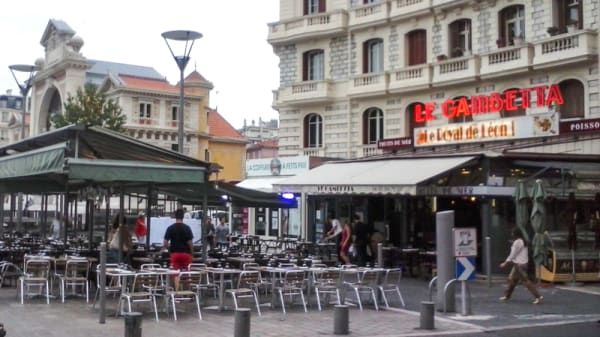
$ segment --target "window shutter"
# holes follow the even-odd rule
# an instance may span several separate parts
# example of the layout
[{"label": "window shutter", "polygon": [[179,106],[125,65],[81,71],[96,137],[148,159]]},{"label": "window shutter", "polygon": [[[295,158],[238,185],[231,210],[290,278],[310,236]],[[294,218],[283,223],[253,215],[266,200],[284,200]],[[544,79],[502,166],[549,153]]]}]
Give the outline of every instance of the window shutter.
[{"label": "window shutter", "polygon": [[368,110],[363,113],[362,124],[362,131],[363,139],[362,143],[365,144],[369,144],[368,140],[368,136],[369,124],[368,126],[369,121],[368,114],[369,110]]},{"label": "window shutter", "polygon": [[418,48],[417,46],[418,54],[417,63],[415,64],[421,64],[426,63],[427,46],[426,39],[426,31],[424,30],[419,30],[421,31],[417,31],[417,42]]},{"label": "window shutter", "polygon": [[368,73],[369,71],[368,67],[369,63],[369,45],[368,41],[363,43],[363,56],[362,54],[363,73]]},{"label": "window shutter", "polygon": [[319,0],[318,8],[319,12],[319,13],[323,13],[326,12],[326,0]]},{"label": "window shutter", "polygon": [[319,115],[317,116],[318,124],[318,142],[316,142],[316,147],[323,147],[324,142],[323,139],[323,127],[324,129],[323,121],[322,117]]},{"label": "window shutter", "polygon": [[456,57],[458,53],[454,52],[457,47],[461,47],[463,46],[459,46],[459,35],[458,37],[460,22],[458,21],[454,21],[456,22],[451,23],[449,28],[450,38],[450,46],[449,55],[452,57]]},{"label": "window shutter", "polygon": [[307,81],[308,79],[308,68],[309,52],[307,52],[303,54],[303,58],[302,75],[302,79],[303,81]]},{"label": "window shutter", "polygon": [[578,27],[579,29],[583,29],[583,2],[584,1],[580,0],[578,4]]},{"label": "window shutter", "polygon": [[309,10],[310,0],[304,0],[303,13],[303,15],[308,15]]},{"label": "window shutter", "polygon": [[506,23],[507,9],[505,9],[500,12],[499,19],[499,30],[498,39],[502,41],[502,44],[497,47],[503,47],[508,45],[509,41],[507,41],[506,30]]},{"label": "window shutter", "polygon": [[304,133],[303,140],[304,148],[307,148],[308,146],[309,130],[309,126],[308,119],[309,121],[309,116],[306,116],[304,119],[304,127],[303,129]]}]

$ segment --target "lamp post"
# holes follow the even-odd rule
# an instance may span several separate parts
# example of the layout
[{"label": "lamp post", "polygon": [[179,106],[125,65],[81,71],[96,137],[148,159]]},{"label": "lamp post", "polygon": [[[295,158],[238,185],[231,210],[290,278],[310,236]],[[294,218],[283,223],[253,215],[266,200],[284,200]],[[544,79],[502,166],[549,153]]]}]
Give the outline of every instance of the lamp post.
[{"label": "lamp post", "polygon": [[[19,87],[22,98],[21,106],[22,110],[21,117],[21,125],[20,140],[24,140],[25,138],[26,109],[27,103],[26,101],[27,95],[32,86],[32,80],[35,72],[39,67],[32,65],[15,64],[9,66],[10,71],[18,86]],[[17,226],[17,230],[21,231],[22,223],[23,199],[22,193],[18,193],[18,199]],[[19,81],[15,73],[15,72],[24,73],[28,73],[28,79],[21,83]]]},{"label": "lamp post", "polygon": [[[178,126],[178,152],[183,153],[184,125],[184,70],[188,63],[190,58],[189,56],[193,47],[194,41],[201,38],[202,34],[194,31],[184,30],[177,30],[173,31],[168,31],[161,34],[165,41],[180,71],[180,97],[179,108],[177,112]],[[176,56],[171,47],[169,40],[182,42],[184,45],[183,55]]]}]

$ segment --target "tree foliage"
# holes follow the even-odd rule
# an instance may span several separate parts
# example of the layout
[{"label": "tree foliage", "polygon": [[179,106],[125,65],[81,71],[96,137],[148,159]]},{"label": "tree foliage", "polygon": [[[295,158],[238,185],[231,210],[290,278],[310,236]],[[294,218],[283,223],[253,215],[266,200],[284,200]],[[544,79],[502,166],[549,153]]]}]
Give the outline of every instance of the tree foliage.
[{"label": "tree foliage", "polygon": [[79,88],[75,96],[69,95],[64,105],[64,114],[54,114],[51,118],[52,125],[56,128],[58,128],[72,124],[83,124],[87,126],[99,126],[119,132],[124,132],[123,126],[126,118],[122,113],[121,107],[113,99],[108,99],[104,93],[99,92],[96,86],[88,83],[83,88]]}]

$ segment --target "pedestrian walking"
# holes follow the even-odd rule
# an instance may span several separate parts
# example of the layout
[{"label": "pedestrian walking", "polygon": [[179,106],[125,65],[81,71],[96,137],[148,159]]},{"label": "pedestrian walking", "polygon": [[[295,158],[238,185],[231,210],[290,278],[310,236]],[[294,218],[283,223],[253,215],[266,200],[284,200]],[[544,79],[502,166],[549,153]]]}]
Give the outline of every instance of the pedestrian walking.
[{"label": "pedestrian walking", "polygon": [[508,286],[503,297],[500,298],[500,301],[505,301],[509,300],[516,286],[520,281],[534,296],[533,304],[540,304],[543,298],[539,293],[534,284],[529,279],[527,274],[528,254],[528,249],[522,233],[519,228],[514,228],[513,233],[514,242],[512,244],[510,253],[506,260],[499,265],[502,269],[511,264],[513,265],[508,277]]}]

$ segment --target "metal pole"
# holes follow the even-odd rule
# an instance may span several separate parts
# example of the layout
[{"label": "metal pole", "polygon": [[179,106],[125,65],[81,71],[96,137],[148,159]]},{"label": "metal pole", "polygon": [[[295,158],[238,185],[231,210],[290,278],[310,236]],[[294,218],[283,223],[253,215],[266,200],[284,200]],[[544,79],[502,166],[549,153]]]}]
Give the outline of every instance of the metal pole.
[{"label": "metal pole", "polygon": [[146,252],[148,252],[150,248],[150,244],[151,224],[151,211],[152,191],[152,187],[149,187],[148,189],[146,203],[146,229],[147,227],[146,234],[146,244],[145,242],[146,248]]},{"label": "metal pole", "polygon": [[484,240],[485,257],[486,271],[486,272],[488,287],[491,288],[492,286],[491,269],[492,271],[491,252],[491,238],[490,236],[486,236]]},{"label": "metal pole", "polygon": [[0,194],[0,236],[3,234],[4,230],[4,201],[5,195],[1,193]]},{"label": "metal pole", "polygon": [[179,108],[177,112],[178,118],[178,152],[184,153],[183,145],[184,139],[184,82],[184,66],[180,68],[180,93]]},{"label": "metal pole", "polygon": [[240,308],[235,310],[234,329],[234,337],[250,337],[251,321],[251,312],[249,308]]},{"label": "metal pole", "polygon": [[[126,223],[125,225],[124,206],[124,189],[122,185],[120,186],[119,205],[119,227],[124,226],[124,229],[127,230]],[[119,252],[118,261],[119,265],[122,262],[123,248],[124,243],[122,239],[123,239],[123,235],[120,234],[121,230],[120,228],[116,231],[115,235],[119,235]]]},{"label": "metal pole", "polygon": [[104,241],[108,241],[109,226],[111,226],[110,221],[110,194],[107,193],[106,198],[105,196],[106,201],[105,218],[105,224]]},{"label": "metal pole", "polygon": [[[454,211],[445,211],[436,213],[436,238],[437,254],[436,258],[438,278],[437,285],[446,285],[449,281],[455,277],[454,263],[455,263],[453,247],[453,241]],[[442,310],[442,308],[449,308],[449,311],[455,312],[455,301],[454,303],[455,293],[454,286],[451,287],[446,295],[442,286],[437,286],[437,302],[438,310]]]},{"label": "metal pole", "polygon": [[64,242],[66,245],[67,241],[68,231],[69,211],[68,204],[69,204],[68,199],[69,190],[68,192],[68,186],[66,186],[65,189],[65,193],[63,197],[63,204],[64,218],[63,216],[64,222],[64,226],[63,224],[64,230]]},{"label": "metal pole", "polygon": [[99,289],[100,312],[99,321],[100,324],[104,324],[106,315],[105,316],[106,302],[105,292],[106,282],[106,257],[107,251],[106,242],[102,242],[100,245],[100,264]]},{"label": "metal pole", "polygon": [[461,292],[462,296],[461,301],[461,313],[463,316],[467,316],[472,314],[471,309],[471,305],[470,292],[468,289],[467,281],[463,280],[461,282]]},{"label": "metal pole", "polygon": [[[203,202],[202,206],[203,208],[202,231],[202,258],[204,263],[206,263],[208,257],[207,254],[208,254],[207,249],[208,249],[207,244],[207,239],[206,237],[208,232],[208,228],[205,226],[206,222],[206,218],[207,220],[209,216],[208,213],[208,192],[206,189],[205,192],[203,196]],[[207,188],[206,185],[210,183],[207,180],[205,183],[205,189]]]},{"label": "metal pole", "polygon": [[17,211],[16,216],[17,220],[16,229],[19,232],[23,231],[22,230],[22,220],[23,200],[23,195],[20,191],[17,196]]}]

